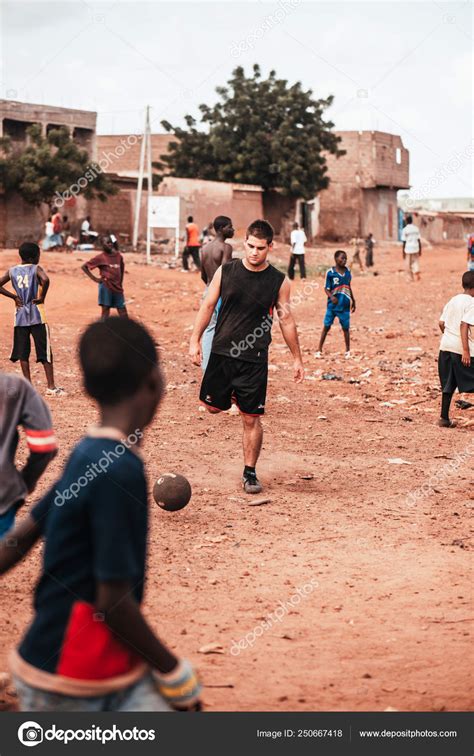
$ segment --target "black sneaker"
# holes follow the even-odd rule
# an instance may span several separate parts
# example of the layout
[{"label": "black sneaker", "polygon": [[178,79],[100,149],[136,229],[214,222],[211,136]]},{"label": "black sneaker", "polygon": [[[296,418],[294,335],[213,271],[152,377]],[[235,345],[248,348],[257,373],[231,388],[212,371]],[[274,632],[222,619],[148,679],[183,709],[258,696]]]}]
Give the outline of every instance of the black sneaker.
[{"label": "black sneaker", "polygon": [[262,490],[262,486],[257,478],[256,474],[248,473],[244,473],[242,480],[242,484],[244,491],[248,494],[259,494]]}]

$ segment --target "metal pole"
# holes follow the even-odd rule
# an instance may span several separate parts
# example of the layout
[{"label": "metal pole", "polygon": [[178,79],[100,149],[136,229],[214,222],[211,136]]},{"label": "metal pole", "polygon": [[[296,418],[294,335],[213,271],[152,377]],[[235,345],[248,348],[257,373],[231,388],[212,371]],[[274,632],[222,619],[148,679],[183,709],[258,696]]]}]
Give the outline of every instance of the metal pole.
[{"label": "metal pole", "polygon": [[146,252],[146,260],[148,264],[151,262],[151,228],[149,222],[149,218],[150,208],[153,190],[152,185],[152,165],[151,142],[150,113],[150,107],[147,105],[147,120],[146,124],[147,144],[147,179],[148,187],[147,210],[147,229]]},{"label": "metal pole", "polygon": [[139,225],[143,180],[144,170],[146,131],[146,120],[145,123],[145,128],[142,139],[140,154],[139,173],[136,198],[135,207],[134,225],[132,241],[133,250],[134,248],[135,252],[137,248]]}]

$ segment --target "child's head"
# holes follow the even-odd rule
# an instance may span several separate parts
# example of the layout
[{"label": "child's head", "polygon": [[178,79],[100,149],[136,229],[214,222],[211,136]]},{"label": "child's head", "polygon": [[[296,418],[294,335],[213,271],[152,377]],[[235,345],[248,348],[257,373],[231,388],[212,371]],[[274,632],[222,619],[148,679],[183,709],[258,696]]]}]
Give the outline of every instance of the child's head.
[{"label": "child's head", "polygon": [[474,271],[466,271],[462,277],[462,284],[464,291],[474,297]]},{"label": "child's head", "polygon": [[139,428],[145,427],[152,419],[164,393],[164,379],[160,369],[158,357],[153,339],[145,328],[134,320],[116,317],[112,317],[104,321],[96,322],[88,326],[80,339],[79,350],[80,363],[83,372],[85,389],[90,396],[97,401],[102,410],[120,406],[122,410],[129,406]]},{"label": "child's head", "polygon": [[188,216],[187,221],[188,223],[192,223],[193,221],[193,216]]},{"label": "child's head", "polygon": [[234,233],[234,229],[232,225],[232,221],[229,217],[225,216],[218,216],[214,219],[213,226],[216,233],[220,232],[225,239],[233,237]]},{"label": "child's head", "polygon": [[341,267],[345,267],[347,262],[347,255],[345,251],[341,250],[337,250],[334,255],[334,259],[337,265]]},{"label": "child's head", "polygon": [[407,225],[413,223],[413,219],[412,215],[407,215],[405,219]]},{"label": "child's head", "polygon": [[23,242],[19,248],[19,255],[21,259],[24,263],[30,263],[37,264],[39,260],[40,256],[40,250],[39,246],[35,243],[31,242]]},{"label": "child's head", "polygon": [[293,225],[293,230],[298,230],[299,228],[299,224],[296,222],[294,222]]},{"label": "child's head", "polygon": [[106,234],[101,237],[101,243],[103,251],[107,253],[113,253],[116,249],[113,240],[109,234]]}]

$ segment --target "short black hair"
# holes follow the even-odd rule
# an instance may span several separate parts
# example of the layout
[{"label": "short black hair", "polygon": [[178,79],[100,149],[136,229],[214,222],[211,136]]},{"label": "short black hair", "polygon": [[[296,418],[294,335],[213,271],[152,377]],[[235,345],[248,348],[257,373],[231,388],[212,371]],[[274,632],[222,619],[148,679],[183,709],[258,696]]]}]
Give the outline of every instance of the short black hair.
[{"label": "short black hair", "polygon": [[273,228],[269,222],[261,219],[257,219],[248,226],[246,233],[246,238],[252,235],[260,239],[265,239],[269,245],[273,240],[274,232]]},{"label": "short black hair", "polygon": [[470,270],[465,272],[462,277],[462,283],[463,289],[467,290],[468,289],[474,289],[474,271]]},{"label": "short black hair", "polygon": [[413,222],[413,218],[412,215],[407,215],[405,219],[406,220],[406,224],[411,224]]},{"label": "short black hair", "polygon": [[90,324],[81,337],[79,345],[79,355],[84,381],[84,387],[89,395],[102,405],[113,405],[133,396],[137,392],[151,372],[160,364],[153,339],[147,330],[135,320],[116,317],[111,317],[104,321],[100,321]]},{"label": "short black hair", "polygon": [[193,216],[188,216],[187,221],[188,223],[193,222]]},{"label": "short black hair", "polygon": [[40,256],[40,249],[37,243],[31,242],[23,242],[19,248],[19,255],[23,262],[30,262],[34,263],[37,262]]},{"label": "short black hair", "polygon": [[347,254],[344,250],[340,249],[338,251],[337,249],[335,253],[334,254],[334,259],[336,260],[339,255],[342,254],[346,255],[347,258]]},{"label": "short black hair", "polygon": [[298,222],[295,221],[293,224],[293,229],[299,229],[299,225]]},{"label": "short black hair", "polygon": [[224,228],[225,226],[232,225],[232,222],[230,218],[226,216],[220,215],[222,216],[217,216],[214,220],[212,225],[213,225],[214,230],[217,232]]}]

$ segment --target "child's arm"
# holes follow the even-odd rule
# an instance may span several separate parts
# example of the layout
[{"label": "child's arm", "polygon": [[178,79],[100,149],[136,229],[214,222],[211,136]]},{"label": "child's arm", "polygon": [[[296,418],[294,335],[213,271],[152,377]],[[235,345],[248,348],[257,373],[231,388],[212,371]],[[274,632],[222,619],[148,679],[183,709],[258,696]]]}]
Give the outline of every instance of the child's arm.
[{"label": "child's arm", "polygon": [[0,541],[0,575],[10,570],[16,564],[24,558],[41,536],[41,529],[38,523],[29,515],[24,518],[10,531]]},{"label": "child's arm", "polygon": [[352,302],[351,305],[351,311],[352,313],[355,312],[356,308],[356,304],[353,292],[350,284],[349,287]]},{"label": "child's arm", "polygon": [[4,285],[10,281],[10,276],[8,270],[0,279],[0,293],[8,298],[13,299],[15,302],[16,306],[21,307],[23,303],[19,297],[15,293],[11,292],[4,288]]},{"label": "child's arm", "polygon": [[439,323],[439,327],[442,333],[444,333],[445,327],[445,322],[442,320],[440,320]]},{"label": "child's arm", "polygon": [[133,587],[129,581],[98,581],[95,607],[104,617],[106,623],[115,636],[133,652],[138,654],[153,667],[155,679],[162,694],[173,708],[180,710],[200,710],[201,706],[199,699],[201,687],[190,664],[178,659],[155,634],[143,615],[137,602],[133,596]]},{"label": "child's arm", "polygon": [[81,267],[81,270],[93,281],[98,284],[102,283],[101,279],[93,274],[87,264],[88,263],[84,263]]},{"label": "child's arm", "polygon": [[462,358],[462,362],[464,366],[469,367],[471,363],[471,360],[469,344],[469,324],[466,322],[461,322],[461,339],[463,350]]},{"label": "child's arm", "polygon": [[46,295],[49,288],[50,283],[49,278],[43,269],[39,265],[37,268],[37,274],[38,280],[41,286],[41,296],[33,300],[34,304],[42,304],[45,300]]}]

